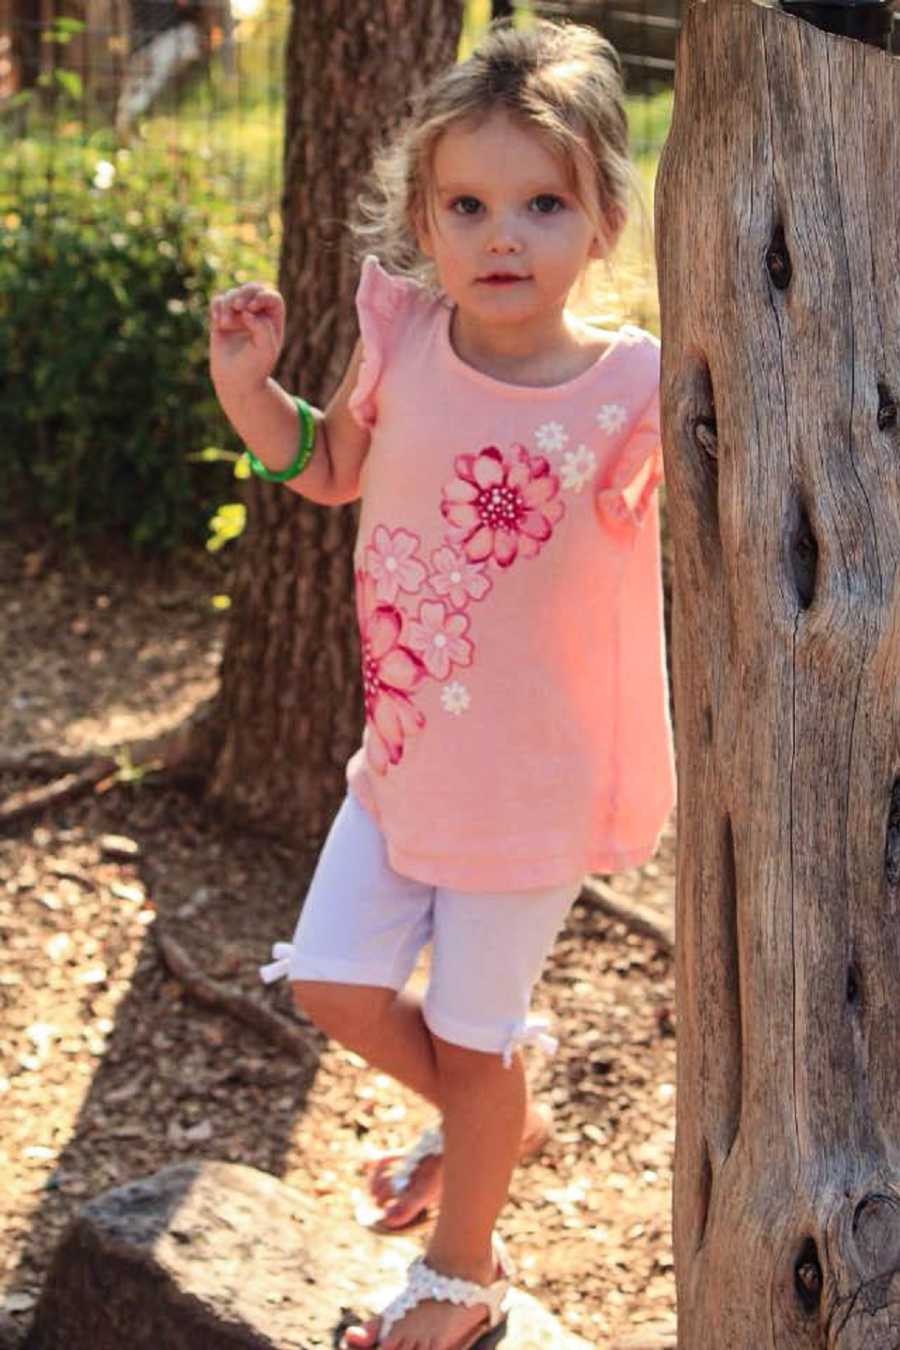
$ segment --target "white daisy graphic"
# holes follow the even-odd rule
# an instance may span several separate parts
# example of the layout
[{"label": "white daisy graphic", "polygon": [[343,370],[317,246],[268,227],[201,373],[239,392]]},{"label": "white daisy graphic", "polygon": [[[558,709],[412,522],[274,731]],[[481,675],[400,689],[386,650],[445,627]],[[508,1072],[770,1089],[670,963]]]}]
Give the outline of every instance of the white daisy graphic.
[{"label": "white daisy graphic", "polygon": [[605,433],[612,434],[621,429],[627,419],[627,411],[625,407],[619,404],[604,404],[596,415],[596,421]]},{"label": "white daisy graphic", "polygon": [[562,450],[569,438],[562,424],[554,421],[549,421],[538,427],[535,432],[535,440],[539,450],[546,453]]},{"label": "white daisy graphic", "polygon": [[460,681],[453,681],[443,686],[441,693],[442,704],[445,711],[451,714],[458,716],[469,708],[470,702],[470,695],[466,687]]},{"label": "white daisy graphic", "polygon": [[571,489],[579,493],[596,471],[597,463],[595,453],[582,444],[578,446],[576,450],[568,452],[564,455],[560,469],[561,485],[564,489]]}]

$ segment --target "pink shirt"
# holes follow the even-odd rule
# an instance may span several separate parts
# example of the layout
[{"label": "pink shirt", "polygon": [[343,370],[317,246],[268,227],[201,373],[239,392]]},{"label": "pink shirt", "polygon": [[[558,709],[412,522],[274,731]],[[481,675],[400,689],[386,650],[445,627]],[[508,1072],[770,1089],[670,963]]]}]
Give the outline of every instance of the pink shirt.
[{"label": "pink shirt", "polygon": [[593,367],[559,387],[537,388],[505,384],[461,362],[449,341],[450,305],[367,259],[356,300],[365,358],[349,408],[372,437],[361,479],[362,504],[355,558],[366,714],[364,744],[348,764],[348,786],[383,828],[392,867],[418,881],[465,890],[516,890],[575,882],[587,870],[614,872],[648,860],[674,800],[674,772],[664,653],[657,487],[662,475],[658,411],[659,344],[646,332],[626,325]]}]

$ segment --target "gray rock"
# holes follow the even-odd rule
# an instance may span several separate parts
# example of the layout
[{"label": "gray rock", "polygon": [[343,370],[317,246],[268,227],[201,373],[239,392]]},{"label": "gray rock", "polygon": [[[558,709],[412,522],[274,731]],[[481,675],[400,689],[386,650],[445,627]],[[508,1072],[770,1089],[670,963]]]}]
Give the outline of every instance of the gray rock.
[{"label": "gray rock", "polygon": [[[409,1238],[373,1234],[350,1219],[342,1220],[317,1212],[315,1200],[248,1166],[209,1161],[182,1163],[105,1193],[85,1205],[60,1239],[23,1350],[307,1350],[338,1345],[343,1329],[371,1311],[378,1311],[403,1284],[406,1267],[422,1248]],[[567,1332],[532,1297],[515,1290],[506,1336],[483,1344],[502,1344],[504,1350],[589,1350],[588,1343]]]}]

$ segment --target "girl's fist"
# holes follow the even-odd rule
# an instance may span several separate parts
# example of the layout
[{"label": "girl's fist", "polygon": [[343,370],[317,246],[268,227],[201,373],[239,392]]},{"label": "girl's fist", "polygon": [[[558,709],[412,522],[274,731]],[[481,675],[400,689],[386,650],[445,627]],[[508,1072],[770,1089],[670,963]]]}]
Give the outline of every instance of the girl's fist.
[{"label": "girl's fist", "polygon": [[250,384],[263,382],[275,366],[283,342],[285,309],[283,298],[277,291],[259,282],[250,282],[215,296],[210,303],[210,364],[213,381],[218,386],[221,381]]}]

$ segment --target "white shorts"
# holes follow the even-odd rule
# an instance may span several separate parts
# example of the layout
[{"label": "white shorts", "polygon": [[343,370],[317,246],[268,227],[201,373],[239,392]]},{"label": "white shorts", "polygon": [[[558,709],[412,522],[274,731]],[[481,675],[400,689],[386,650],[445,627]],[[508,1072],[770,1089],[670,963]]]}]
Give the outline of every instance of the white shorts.
[{"label": "white shorts", "polygon": [[266,983],[279,978],[372,985],[400,990],[406,985],[424,945],[432,943],[430,974],[422,1009],[427,1026],[436,1037],[473,1050],[501,1054],[507,1066],[517,1045],[536,1040],[549,1053],[557,1047],[543,1020],[527,1017],[532,990],[581,885],[581,879],[562,886],[502,893],[466,892],[436,887],[401,876],[389,864],[384,838],[376,822],[350,793],[336,816],[322,851],[290,945],[277,942],[273,951],[274,961],[259,972]]}]

